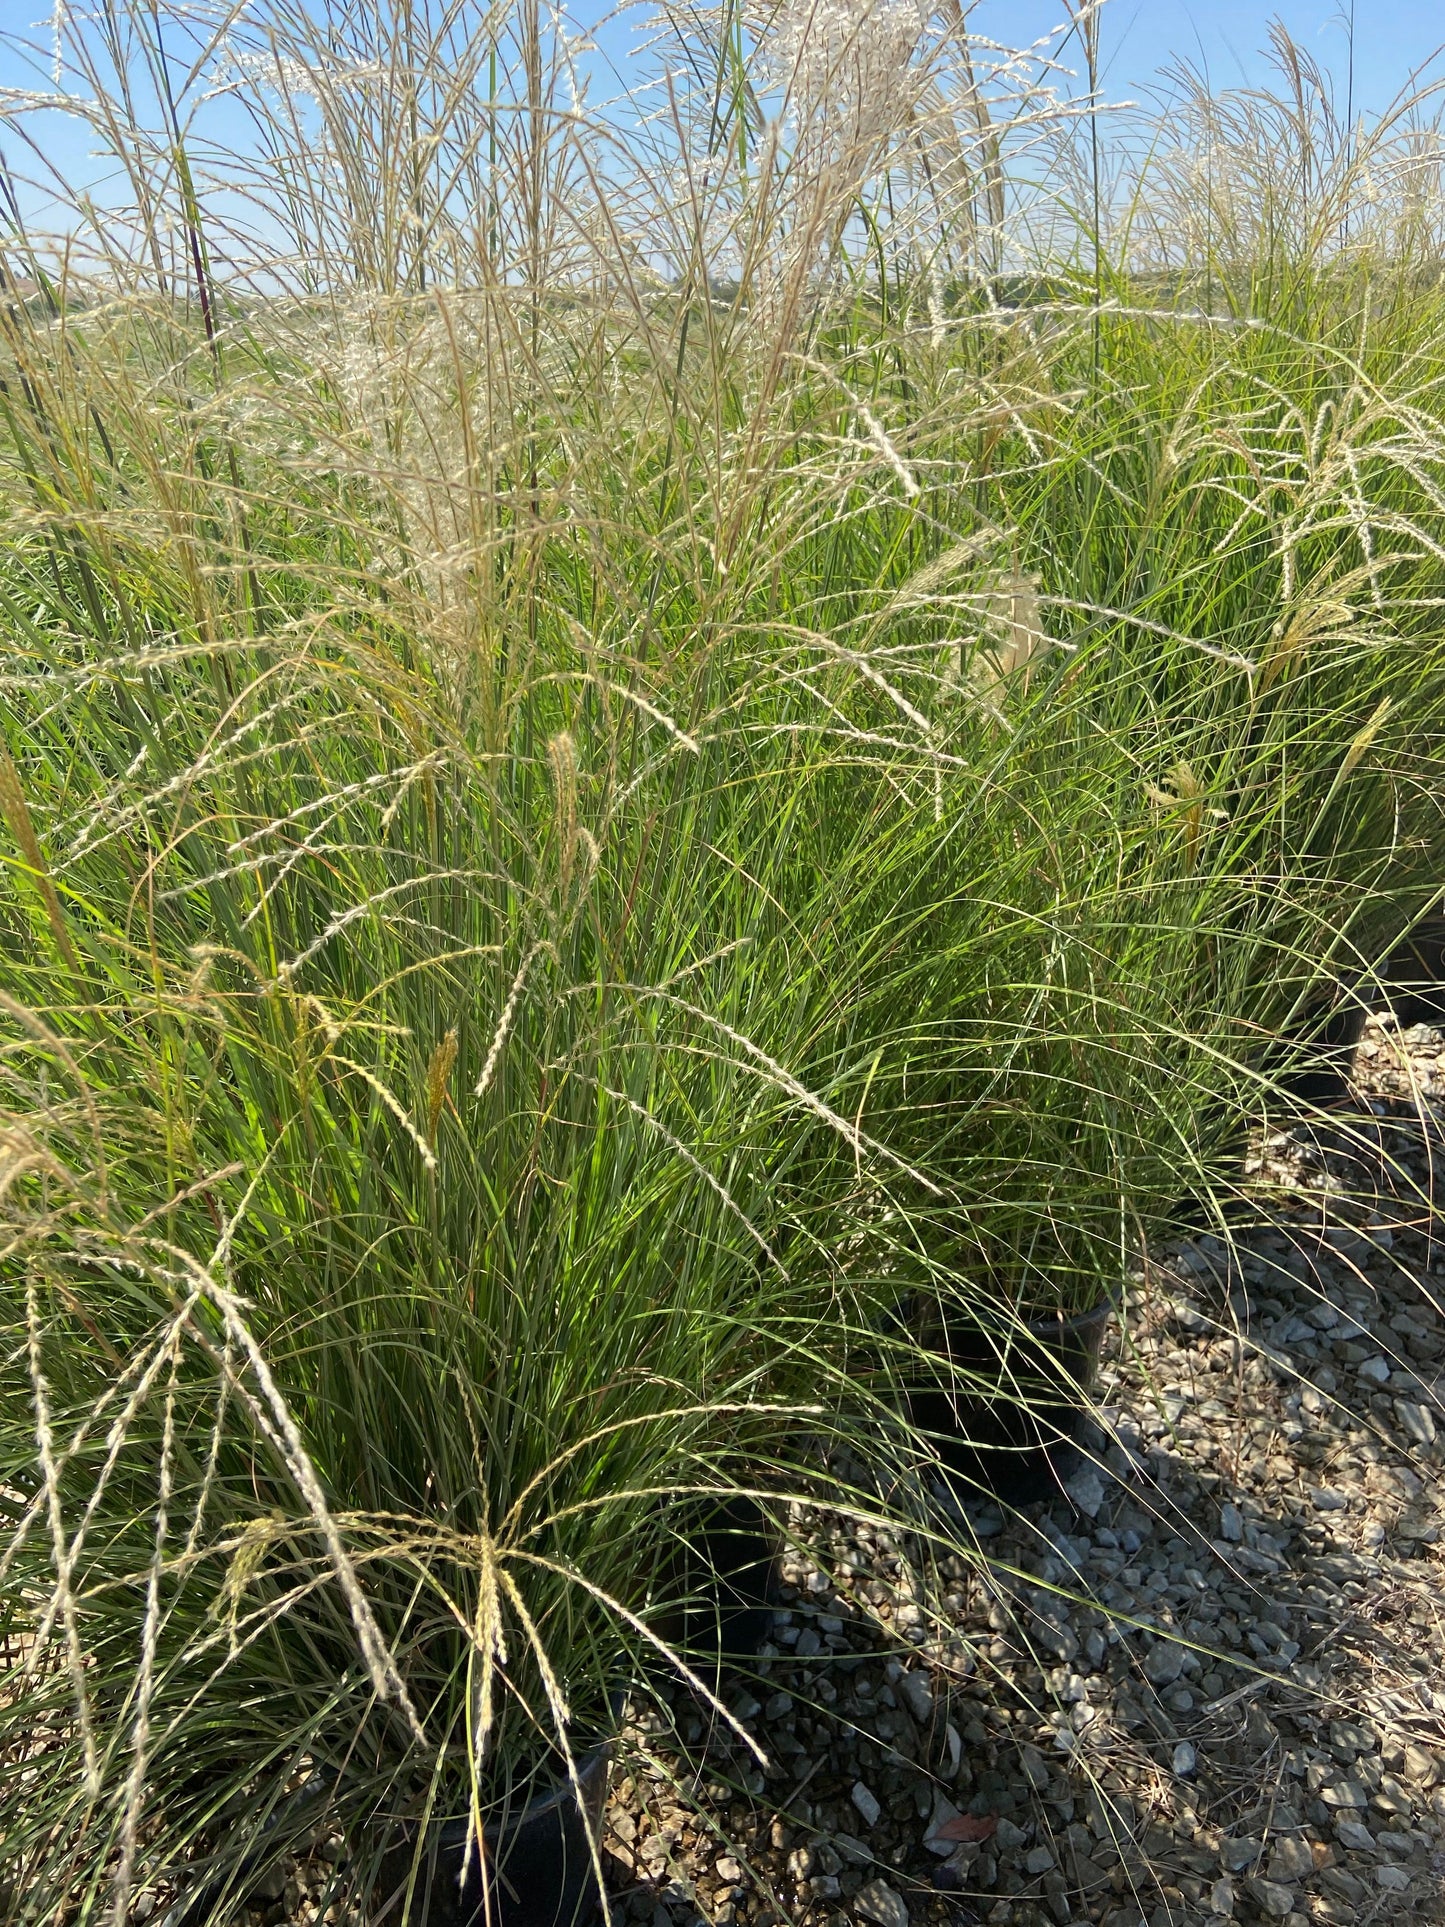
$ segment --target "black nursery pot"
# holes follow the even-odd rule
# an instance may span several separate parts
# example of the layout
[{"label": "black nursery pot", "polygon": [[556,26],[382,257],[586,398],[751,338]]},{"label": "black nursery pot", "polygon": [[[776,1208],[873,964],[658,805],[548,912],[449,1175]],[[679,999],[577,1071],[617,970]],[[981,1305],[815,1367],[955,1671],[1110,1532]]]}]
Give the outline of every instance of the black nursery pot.
[{"label": "black nursery pot", "polygon": [[1351,1097],[1351,1073],[1355,1052],[1363,1036],[1369,1011],[1389,1008],[1401,1027],[1445,1024],[1445,916],[1428,917],[1394,948],[1375,975],[1339,986],[1331,1001],[1315,1007],[1266,1052],[1260,1069],[1275,1081],[1285,1096],[1305,1105],[1326,1109],[1346,1107]]},{"label": "black nursery pot", "polygon": [[702,1599],[686,1613],[685,1640],[706,1658],[716,1654],[721,1663],[754,1657],[770,1629],[779,1580],[776,1539],[758,1502],[746,1496],[731,1497],[705,1514],[690,1537],[691,1554],[708,1582]]},{"label": "black nursery pot", "polygon": [[[1348,1110],[1352,1093],[1351,1072],[1355,1054],[1364,1032],[1368,1008],[1355,996],[1322,1012],[1317,1010],[1264,1050],[1257,1068],[1269,1084],[1271,1107],[1280,1099],[1309,1112]],[[1251,1119],[1244,1111],[1213,1105],[1202,1115],[1200,1138],[1213,1141],[1217,1194],[1211,1199],[1204,1184],[1175,1201],[1167,1215],[1169,1228],[1177,1232],[1194,1232],[1211,1226],[1220,1215],[1235,1222],[1253,1209],[1240,1183],[1249,1145]]]},{"label": "black nursery pot", "polygon": [[1445,1026],[1445,915],[1435,915],[1423,921],[1393,952],[1381,976],[1386,1000],[1402,1029],[1422,1023],[1435,1027]]},{"label": "black nursery pot", "polygon": [[[583,1927],[597,1915],[600,1900],[589,1840],[599,1833],[612,1754],[611,1740],[600,1743],[576,1760],[580,1795],[569,1780],[540,1794],[516,1812],[487,1823],[484,1834],[489,1894],[485,1893],[476,1842],[468,1849],[468,1823],[464,1818],[444,1822],[431,1832],[416,1878],[409,1919],[412,1927]],[[415,1833],[384,1852],[373,1889],[371,1918],[377,1927],[400,1924],[415,1853]]]},{"label": "black nursery pot", "polygon": [[[1364,1004],[1356,998],[1335,1005],[1323,1018],[1317,1017],[1283,1040],[1266,1058],[1262,1067],[1286,1097],[1302,1105],[1324,1109],[1345,1107],[1351,1095],[1350,1075],[1355,1052],[1363,1036],[1367,1012]],[[1294,1056],[1297,1046],[1307,1046],[1307,1053],[1301,1062]]]},{"label": "black nursery pot", "polygon": [[[1074,1317],[1045,1316],[1011,1328],[959,1320],[929,1334],[924,1345],[940,1359],[941,1379],[908,1387],[907,1408],[914,1427],[926,1434],[962,1497],[991,1496],[1012,1507],[1051,1497],[1080,1464],[1088,1395],[1096,1379],[1102,1344],[1113,1306],[1107,1301]],[[957,1383],[947,1383],[950,1367],[961,1375]]]},{"label": "black nursery pot", "polygon": [[703,1500],[682,1519],[667,1585],[680,1602],[657,1629],[665,1643],[675,1648],[710,1687],[722,1669],[752,1659],[768,1633],[779,1581],[777,1540],[759,1503],[750,1497],[739,1495],[715,1501]]}]

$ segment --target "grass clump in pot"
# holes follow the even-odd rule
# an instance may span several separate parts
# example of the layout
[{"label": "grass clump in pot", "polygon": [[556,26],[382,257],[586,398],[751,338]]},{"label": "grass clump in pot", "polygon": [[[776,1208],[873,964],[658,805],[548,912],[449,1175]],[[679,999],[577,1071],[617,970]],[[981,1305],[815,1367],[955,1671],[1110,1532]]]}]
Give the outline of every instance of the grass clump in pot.
[{"label": "grass clump in pot", "polygon": [[[890,626],[892,675],[968,775],[942,790],[935,826],[919,815],[909,1019],[868,1063],[867,1114],[943,1194],[914,1199],[893,1268],[905,1277],[921,1242],[933,1277],[911,1299],[910,1340],[984,1320],[1000,1334],[981,1375],[1029,1321],[1067,1319],[1115,1299],[1147,1250],[1177,1225],[1181,1198],[1212,1220],[1239,1205],[1248,1124],[1343,1093],[1347,1035],[1380,971],[1405,933],[1438,901],[1441,846],[1440,468],[1445,442],[1438,404],[1442,312],[1429,263],[1438,204],[1405,192],[1414,140],[1404,108],[1358,142],[1330,121],[1327,88],[1296,92],[1195,100],[1218,137],[1217,192],[1268,176],[1275,199],[1242,193],[1228,206],[1258,226],[1240,237],[1223,218],[1206,232],[1185,196],[1199,152],[1171,146],[1134,176],[1116,228],[1000,305],[969,275],[889,366],[861,320],[839,343],[857,368],[890,367],[869,398],[920,473],[955,475],[975,514],[1010,534],[1006,555],[982,534],[933,549],[873,625]],[[1267,142],[1296,116],[1311,154],[1331,157],[1315,203],[1298,206],[1299,180]],[[1067,298],[1097,276],[1103,306]],[[1366,179],[1401,190],[1360,205]],[[1255,244],[1290,232],[1287,259]],[[1278,43],[1287,84],[1303,58]]]},{"label": "grass clump in pot", "polygon": [[[10,659],[5,808],[18,847],[6,888],[5,1622],[26,1691],[4,1705],[15,1775],[5,1843],[38,1919],[83,1895],[160,1886],[201,1858],[234,1900],[256,1832],[299,1784],[320,1782],[357,1858],[396,1828],[489,1814],[574,1771],[621,1684],[675,1663],[676,1543],[699,1508],[751,1479],[766,1494],[815,1489],[813,1436],[845,1421],[848,1347],[864,1316],[828,1251],[906,1172],[905,1162],[799,1075],[820,998],[843,981],[819,927],[810,975],[775,924],[798,873],[792,818],[833,793],[832,750],[798,752],[796,692],[764,662],[711,661],[712,704],[669,715],[666,694],[572,649],[570,625],[505,628],[497,644],[526,662],[478,696],[475,658],[421,650],[396,586],[385,609],[346,607],[288,554],[289,621],[223,650],[185,637],[246,622],[246,573],[224,574],[188,604],[139,529],[115,519],[105,583],[118,602],[145,592],[146,659],[85,635],[85,602],[23,545],[8,558],[6,595],[32,613]],[[825,1207],[807,1122],[835,1142]]]},{"label": "grass clump in pot", "polygon": [[[401,1814],[467,1812],[567,1772],[567,1756],[607,1730],[609,1693],[634,1670],[668,1604],[653,1584],[683,1494],[710,1491],[788,1405],[789,1286],[767,1243],[773,1175],[757,1155],[795,1094],[717,1040],[727,1029],[678,893],[706,883],[706,836],[646,810],[629,836],[584,806],[577,769],[598,736],[546,730],[534,765],[489,759],[442,719],[439,690],[395,664],[378,704],[376,638],[355,663],[334,634],[322,674],[280,650],[230,658],[224,690],[180,664],[156,665],[149,694],[86,678],[86,714],[124,768],[150,743],[144,786],[119,783],[62,820],[86,849],[28,877],[59,905],[53,929],[14,897],[5,1008],[9,1256],[6,1274],[6,1622],[28,1689],[5,1707],[18,1772],[45,1775],[7,1820],[6,1844],[35,1903],[172,1864],[200,1838],[237,1847],[292,1781],[324,1775],[353,1833]],[[45,821],[60,713],[15,732],[11,809]],[[265,713],[268,747],[253,754],[246,719]],[[760,1299],[759,1264],[780,1274]]]},{"label": "grass clump in pot", "polygon": [[[3,1711],[5,1875],[35,1922],[188,1891],[218,1920],[243,1897],[258,1845],[283,1841],[297,1788],[320,1786],[363,1883],[388,1841],[421,1847],[442,1817],[473,1827],[571,1775],[610,1721],[618,1687],[675,1664],[679,1516],[762,1472],[763,1496],[815,1477],[812,1432],[836,1420],[851,1313],[825,1257],[846,1206],[802,1212],[790,1160],[800,1114],[844,1144],[851,1190],[887,1188],[899,1164],[793,1070],[830,973],[777,913],[800,873],[794,828],[834,762],[889,764],[887,745],[837,747],[816,729],[823,698],[757,644],[744,539],[761,487],[749,467],[721,505],[706,494],[646,313],[549,305],[544,354],[534,289],[490,284],[430,295],[422,282],[223,300],[180,175],[167,208],[197,245],[190,306],[115,255],[102,285],[28,256],[38,295],[7,310],[3,756],[4,1375],[0,1403],[5,1635],[13,1658]],[[742,591],[717,555],[732,515]],[[145,45],[147,18],[120,8],[111,17]],[[294,19],[294,57],[326,59]],[[597,382],[593,354],[628,381]]]},{"label": "grass clump in pot", "polygon": [[[37,1924],[190,1883],[217,1921],[246,1888],[248,1856],[299,1786],[321,1787],[359,1869],[446,1816],[471,1827],[576,1773],[625,1684],[678,1663],[679,1523],[733,1492],[829,1494],[828,1437],[899,1470],[933,1449],[889,1414],[926,1377],[973,1397],[1038,1399],[1006,1357],[1028,1326],[1110,1303],[1190,1179],[1224,1185],[1229,1139],[1270,1040],[1352,956],[1369,962],[1420,907],[1438,847],[1437,435],[1421,309],[1364,371],[1322,335],[1067,309],[1076,262],[1052,263],[1023,314],[985,273],[1002,163],[956,32],[868,46],[897,84],[858,98],[761,29],[754,72],[716,67],[709,116],[652,123],[653,154],[584,112],[573,52],[537,18],[349,8],[328,23],[274,0],[189,42],[197,17],[109,4],[63,43],[129,182],[125,218],[75,199],[70,260],[16,230],[4,324],[0,977],[5,1174],[0,1481],[12,1691],[0,1711],[6,1873]],[[942,230],[879,224],[919,117],[961,139],[973,240],[949,272]],[[203,138],[213,101],[249,112],[260,138],[217,156]],[[964,1328],[994,1348],[950,1358],[938,1332]],[[756,142],[759,100],[781,102],[771,141]]]}]

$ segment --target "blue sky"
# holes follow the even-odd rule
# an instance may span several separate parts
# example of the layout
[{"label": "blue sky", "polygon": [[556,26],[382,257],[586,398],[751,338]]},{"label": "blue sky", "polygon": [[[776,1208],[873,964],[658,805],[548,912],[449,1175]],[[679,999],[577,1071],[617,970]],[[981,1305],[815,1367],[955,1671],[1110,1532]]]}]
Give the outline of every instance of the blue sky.
[{"label": "blue sky", "polygon": [[[1101,49],[1106,91],[1113,99],[1136,97],[1175,57],[1186,56],[1206,68],[1215,88],[1254,82],[1268,73],[1262,55],[1271,19],[1280,17],[1295,39],[1336,76],[1343,98],[1348,62],[1348,0],[1281,0],[1266,6],[1255,0],[1106,0],[1101,19]],[[1445,41],[1445,11],[1436,0],[1356,0],[1354,43],[1355,103],[1366,113],[1381,113],[1406,83],[1412,68],[1426,61]],[[1061,0],[980,0],[970,17],[975,29],[1012,46],[1026,44],[1052,29],[1065,12]]]},{"label": "blue sky", "polygon": [[[1350,62],[1349,0],[1159,0],[1105,0],[1101,21],[1101,45],[1106,95],[1115,100],[1140,97],[1177,58],[1184,56],[1206,68],[1216,89],[1267,80],[1270,68],[1264,54],[1271,20],[1280,18],[1295,39],[1337,78],[1343,104]],[[1412,73],[1445,45],[1445,9],[1438,0],[1354,0],[1354,102],[1360,112],[1380,114],[1407,84]],[[1009,47],[1023,47],[1049,34],[1068,18],[1064,0],[974,0],[968,16],[976,32]],[[623,57],[634,36],[630,24],[601,35],[602,46],[615,58]],[[1065,56],[1067,65],[1080,65],[1076,41]],[[587,0],[572,0],[575,13],[586,18]],[[1445,78],[1445,61],[1436,68]]]},{"label": "blue sky", "polygon": [[[1108,90],[1116,97],[1134,93],[1174,57],[1183,54],[1206,61],[1216,86],[1259,77],[1264,71],[1260,56],[1271,18],[1279,15],[1296,38],[1344,79],[1348,38],[1345,18],[1352,0],[1281,0],[1271,6],[1256,0],[1106,0],[1101,23]],[[1356,0],[1355,97],[1367,110],[1380,110],[1406,81],[1411,67],[1425,61],[1445,40],[1445,11],[1436,0]],[[1008,45],[1021,46],[1049,32],[1066,15],[1063,0],[977,0],[969,16],[978,30]],[[43,38],[48,0],[0,0],[0,28],[23,34],[33,16],[35,39]],[[33,84],[34,80],[0,38],[0,87]],[[605,8],[572,0],[572,12],[581,18]],[[608,39],[612,46],[626,45],[631,32]]]},{"label": "blue sky", "polygon": [[[1214,88],[1265,80],[1269,69],[1262,53],[1271,19],[1278,14],[1297,40],[1334,74],[1343,105],[1349,52],[1347,13],[1352,0],[1279,0],[1271,6],[1255,0],[1106,0],[1101,25],[1104,90],[1112,100],[1139,98],[1159,84],[1159,71],[1181,55],[1206,68]],[[1357,110],[1372,115],[1382,111],[1445,40],[1445,11],[1436,0],[1354,0],[1357,12],[1354,40],[1354,99]],[[1066,15],[1064,0],[977,0],[969,15],[975,30],[1008,46],[1021,47],[1048,34]],[[6,43],[12,34],[44,42],[48,0],[0,0],[0,88],[45,85],[47,79]],[[82,130],[58,116],[45,117],[47,156],[72,183],[96,181]],[[625,67],[627,50],[636,44],[636,16],[600,36],[603,51]],[[31,172],[33,164],[0,112],[0,150],[21,175]],[[608,0],[570,0],[574,19],[602,13]],[[1076,42],[1064,54],[1069,65],[1080,65]],[[1433,71],[1445,78],[1445,61],[1437,61]],[[326,0],[312,0],[319,12]]]}]

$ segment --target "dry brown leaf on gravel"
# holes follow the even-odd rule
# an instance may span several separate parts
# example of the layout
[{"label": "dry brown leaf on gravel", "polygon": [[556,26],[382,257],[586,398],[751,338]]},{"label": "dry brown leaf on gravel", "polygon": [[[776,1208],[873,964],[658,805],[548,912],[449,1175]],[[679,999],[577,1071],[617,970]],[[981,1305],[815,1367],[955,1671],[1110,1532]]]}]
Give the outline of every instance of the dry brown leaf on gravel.
[{"label": "dry brown leaf on gravel", "polygon": [[993,1836],[998,1827],[998,1815],[993,1813],[978,1815],[970,1813],[963,1813],[940,1824],[934,1831],[934,1835],[938,1840],[959,1843],[972,1843],[985,1841]]}]

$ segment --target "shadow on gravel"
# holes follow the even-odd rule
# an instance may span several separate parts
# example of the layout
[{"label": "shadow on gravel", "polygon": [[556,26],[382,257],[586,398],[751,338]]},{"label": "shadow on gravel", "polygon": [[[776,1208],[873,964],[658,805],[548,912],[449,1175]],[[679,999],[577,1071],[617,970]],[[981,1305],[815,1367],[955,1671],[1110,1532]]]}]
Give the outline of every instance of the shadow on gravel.
[{"label": "shadow on gravel", "polygon": [[1208,1927],[1208,1923],[1445,1922],[1445,1228],[1431,1202],[1445,1147],[1436,1109],[1442,1039],[1421,1031],[1402,1042],[1373,1022],[1359,1060],[1371,1106],[1355,1124],[1270,1136],[1253,1161],[1254,1222],[1226,1243],[1206,1236],[1158,1257],[1135,1279],[1128,1345],[1111,1342],[1092,1457],[1055,1502],[1009,1518],[975,1507],[955,1523],[967,1553],[920,1572],[909,1547],[814,1521],[818,1565],[795,1561],[769,1644],[731,1701],[770,1756],[766,1771],[714,1732],[702,1777],[681,1774],[673,1741],[705,1742],[702,1710],[685,1702],[642,1719],[631,1734],[630,1769],[615,1792],[608,1846],[616,1917],[651,1927],[795,1923],[1103,1923],[1103,1927]]}]

